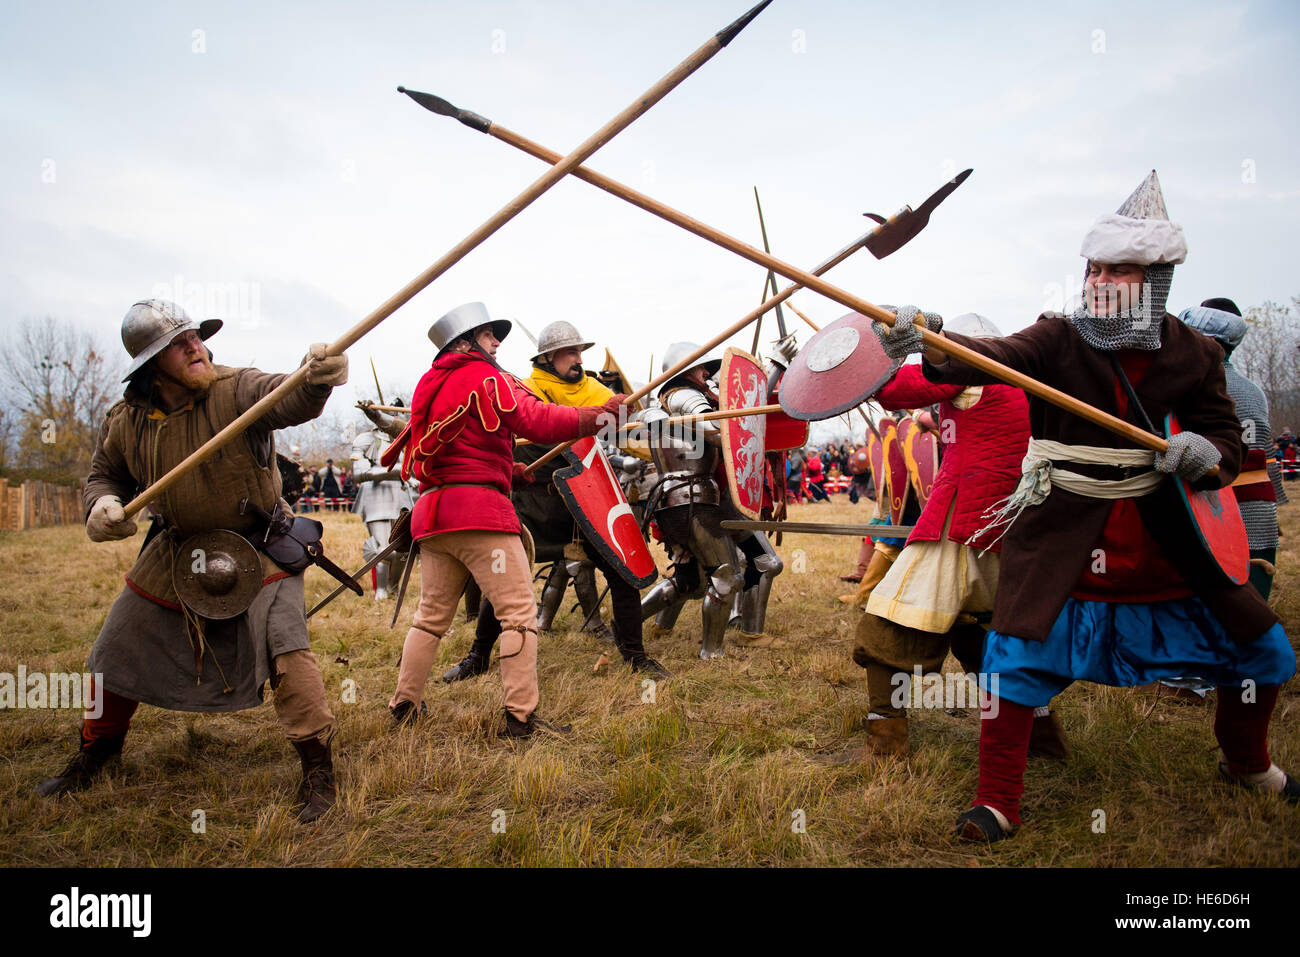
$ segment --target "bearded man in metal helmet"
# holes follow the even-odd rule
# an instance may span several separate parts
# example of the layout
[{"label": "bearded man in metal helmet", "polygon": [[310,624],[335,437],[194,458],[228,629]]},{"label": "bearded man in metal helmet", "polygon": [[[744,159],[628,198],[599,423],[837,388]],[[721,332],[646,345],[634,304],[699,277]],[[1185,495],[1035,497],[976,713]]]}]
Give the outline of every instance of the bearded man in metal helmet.
[{"label": "bearded man in metal helmet", "polygon": [[537,679],[537,609],[522,527],[508,496],[512,483],[532,481],[512,456],[515,435],[547,444],[594,435],[603,427],[615,425],[622,396],[613,395],[600,406],[567,407],[544,402],[495,363],[495,352],[512,327],[508,320],[492,320],[482,302],[463,304],[440,318],[428,332],[439,353],[412,396],[410,424],[385,453],[382,462],[389,467],[402,452],[402,477],[419,482],[420,497],[412,514],[411,534],[420,549],[421,599],[404,643],[397,685],[389,706],[395,722],[404,723],[418,718],[422,695],[442,637],[450,625],[468,577],[473,577],[492,606],[501,630],[501,675],[505,693],[506,736],[520,738],[555,729],[535,714],[539,699]]},{"label": "bearded man in metal helmet", "polygon": [[[347,382],[347,356],[327,357],[325,344],[317,344],[306,355],[307,380],[230,444],[152,501],[153,524],[91,652],[86,668],[103,679],[94,689],[103,714],[81,725],[79,751],[62,773],[38,786],[38,794],[51,796],[88,787],[107,761],[119,753],[137,703],[190,712],[233,712],[257,706],[270,679],[280,726],[302,760],[299,821],[313,822],[335,804],[335,786],[330,745],[335,730],[319,667],[309,647],[302,574],[288,574],[252,548],[244,536],[261,538],[257,518],[240,507],[243,499],[269,513],[281,502],[281,486],[272,431],[309,421],[321,413],[333,387]],[[122,339],[131,359],[124,398],[109,410],[99,432],[84,493],[88,536],[98,542],[130,538],[137,524],[126,516],[122,504],[163,476],[285,380],[285,375],[214,365],[205,341],[221,328],[221,320],[193,321],[172,302],[154,299],[134,303],[123,320]],[[203,565],[194,565],[188,552],[195,541],[212,543],[199,550]],[[185,569],[200,570],[196,585]]]},{"label": "bearded man in metal helmet", "polygon": [[[1011,521],[1003,540],[993,619],[984,649],[981,682],[989,696],[982,704],[979,787],[971,807],[958,817],[957,833],[968,840],[995,841],[1009,837],[1018,826],[1026,756],[1035,710],[1078,679],[1119,687],[1194,675],[1218,686],[1215,732],[1222,753],[1219,774],[1233,784],[1300,802],[1300,783],[1271,762],[1267,745],[1268,726],[1282,685],[1295,673],[1296,656],[1276,616],[1252,586],[1232,582],[1203,545],[1182,502],[1181,478],[1196,491],[1215,491],[1234,481],[1244,457],[1242,430],[1226,387],[1221,347],[1165,312],[1174,269],[1188,253],[1182,229],[1170,222],[1154,170],[1115,213],[1101,216],[1084,237],[1081,253],[1086,262],[1082,305],[1072,315],[1046,314],[1020,333],[995,340],[945,334],[947,338],[1154,433],[1172,412],[1184,431],[1173,433],[1164,453],[1141,450],[1091,421],[1029,396],[1030,439],[1020,486],[1001,512]],[[895,327],[875,326],[889,355],[923,352],[927,379],[969,385],[998,381],[926,344],[915,327],[917,308],[901,307]],[[924,316],[933,332],[943,325],[939,316]]]},{"label": "bearded man in metal helmet", "polygon": [[[542,591],[538,620],[539,632],[549,631],[571,578],[586,619],[583,629],[615,644],[624,660],[633,670],[658,679],[669,677],[669,671],[647,654],[643,646],[639,591],[618,574],[578,526],[554,485],[553,475],[568,464],[561,457],[535,471],[532,482],[518,485],[511,496],[517,513],[533,537],[539,561],[552,559],[552,567]],[[595,343],[585,340],[571,323],[559,321],[547,325],[538,334],[532,372],[524,384],[544,400],[562,406],[593,406],[606,404],[616,394],[595,375],[583,369],[582,354]],[[500,628],[493,608],[488,602],[480,607],[475,639],[466,657],[442,676],[447,684],[486,672]],[[597,567],[607,580],[614,610],[613,634],[598,616],[600,604],[594,572]],[[515,449],[515,461],[528,465],[550,450],[544,445],[523,445]]]}]

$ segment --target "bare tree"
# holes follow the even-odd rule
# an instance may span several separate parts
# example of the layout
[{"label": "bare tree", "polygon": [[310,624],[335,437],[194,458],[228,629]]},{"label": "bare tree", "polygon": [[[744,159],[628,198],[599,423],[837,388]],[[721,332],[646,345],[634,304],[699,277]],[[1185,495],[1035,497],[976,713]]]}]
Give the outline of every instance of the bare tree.
[{"label": "bare tree", "polygon": [[43,320],[22,322],[0,352],[0,375],[9,413],[15,415],[16,448],[13,466],[40,477],[70,484],[83,480],[88,472],[96,434],[107,410],[122,393],[121,377],[126,365],[117,348],[104,348],[95,336],[72,324],[47,316]]},{"label": "bare tree", "polygon": [[313,469],[318,469],[331,457],[338,466],[349,463],[353,439],[357,433],[369,427],[366,423],[353,421],[354,416],[343,417],[336,413],[331,412],[305,423],[287,429],[277,430],[275,438],[277,451]]},{"label": "bare tree", "polygon": [[1260,386],[1268,399],[1272,431],[1276,435],[1284,429],[1300,427],[1300,296],[1295,296],[1287,305],[1268,301],[1262,305],[1247,309],[1245,317],[1250,329],[1242,344],[1233,353],[1232,362],[1241,372]]}]

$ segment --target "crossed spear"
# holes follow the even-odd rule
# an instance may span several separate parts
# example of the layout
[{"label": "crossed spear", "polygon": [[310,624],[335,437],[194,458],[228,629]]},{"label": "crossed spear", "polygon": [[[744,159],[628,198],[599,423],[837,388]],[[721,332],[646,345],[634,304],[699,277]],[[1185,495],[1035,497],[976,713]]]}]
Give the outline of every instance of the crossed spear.
[{"label": "crossed spear", "polygon": [[[770,299],[625,400],[628,405],[676,375],[799,289],[805,287],[870,318],[894,326],[895,314],[820,278],[822,274],[876,237],[886,236],[891,227],[905,227],[903,242],[917,234],[925,221],[907,221],[901,213],[885,222],[809,273],[586,167],[578,165],[570,169],[572,175],[792,281],[794,285]],[[1088,420],[1144,448],[1161,453],[1168,450],[1168,441],[918,325],[924,344],[985,373]],[[561,155],[479,114],[455,106],[439,96],[398,88],[429,111],[455,119],[550,164],[558,163]],[[530,466],[530,472],[564,451],[572,442],[558,446]]]},{"label": "crossed spear", "polygon": [[[325,355],[337,357],[483,242],[643,114],[730,43],[772,0],[764,0],[713,36],[648,90],[566,156],[556,154],[550,169],[434,263],[334,342],[328,345]],[[124,507],[126,517],[132,516],[227,444],[231,442],[273,407],[302,385],[307,375],[307,366],[302,366],[289,375],[274,389],[171,470],[143,491]]]},{"label": "crossed spear", "polygon": [[[581,165],[585,160],[648,110],[734,39],[772,0],[764,0],[716,34],[656,84],[565,157],[475,113],[461,109],[434,95],[397,88],[428,109],[495,137],[551,165],[549,170],[427,269],[328,347],[326,355],[339,355],[449,269],[569,173],[792,281],[791,285],[624,400],[630,406],[804,286],[865,316],[893,326],[896,315],[823,280],[819,276],[873,240],[880,241],[890,228],[905,225],[901,214],[882,223],[809,273]],[[1087,419],[1147,449],[1164,452],[1168,441],[919,326],[924,343],[988,374]],[[306,380],[306,366],[289,373],[280,385],[124,507],[130,517],[235,438]],[[568,447],[570,443],[557,447],[531,465],[533,471]],[[915,233],[925,222],[905,224]]]}]

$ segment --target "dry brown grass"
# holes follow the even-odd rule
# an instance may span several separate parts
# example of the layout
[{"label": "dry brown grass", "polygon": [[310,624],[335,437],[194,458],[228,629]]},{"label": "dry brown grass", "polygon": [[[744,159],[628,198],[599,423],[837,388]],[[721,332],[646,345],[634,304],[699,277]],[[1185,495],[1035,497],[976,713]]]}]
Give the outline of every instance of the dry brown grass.
[{"label": "dry brown grass", "polygon": [[[88,792],[50,802],[31,795],[32,786],[61,767],[72,751],[77,717],[65,711],[0,712],[0,863],[8,865],[712,865],[877,865],[1296,866],[1300,861],[1300,808],[1228,790],[1216,781],[1211,708],[1158,704],[1134,691],[1075,685],[1058,700],[1076,754],[1066,766],[1030,762],[1024,829],[1015,839],[990,850],[955,842],[949,828],[975,790],[978,718],[932,710],[914,713],[912,759],[881,771],[819,765],[811,757],[852,744],[867,710],[861,671],[849,659],[855,614],[833,600],[856,553],[856,539],[791,535],[782,547],[788,570],[777,580],[768,622],[779,646],[749,650],[730,647],[725,661],[698,661],[698,610],[687,608],[674,635],[647,638],[648,649],[676,675],[646,704],[640,679],[617,665],[592,673],[600,648],[571,629],[543,639],[540,666],[543,715],[574,724],[573,737],[510,745],[493,737],[502,696],[496,669],[476,680],[445,687],[436,676],[463,654],[473,634],[460,622],[444,643],[427,695],[432,718],[416,728],[393,731],[386,711],[403,630],[386,628],[392,605],[344,596],[312,622],[313,641],[337,717],[341,807],[315,828],[296,825],[290,805],[299,770],[268,705],[235,715],[190,715],[141,707],[122,761]],[[140,541],[95,546],[76,527],[0,534],[0,670],[79,671]],[[1294,506],[1284,511],[1285,541],[1273,600],[1292,635],[1300,625],[1300,523]],[[1300,683],[1293,680],[1282,692],[1271,740],[1275,761],[1300,773]],[[359,565],[363,528],[353,516],[327,515],[327,546],[340,565]],[[839,498],[836,504],[793,508],[794,520],[866,521],[866,510]],[[308,573],[309,604],[329,590],[329,580],[314,569]],[[345,678],[356,681],[357,704],[339,701]],[[206,811],[206,834],[190,830],[195,808]],[[1092,833],[1093,811],[1107,812],[1106,833]],[[789,568],[796,547],[806,554],[804,574]],[[504,811],[505,833],[492,830],[496,810]],[[806,834],[791,830],[798,811],[806,820]]]}]

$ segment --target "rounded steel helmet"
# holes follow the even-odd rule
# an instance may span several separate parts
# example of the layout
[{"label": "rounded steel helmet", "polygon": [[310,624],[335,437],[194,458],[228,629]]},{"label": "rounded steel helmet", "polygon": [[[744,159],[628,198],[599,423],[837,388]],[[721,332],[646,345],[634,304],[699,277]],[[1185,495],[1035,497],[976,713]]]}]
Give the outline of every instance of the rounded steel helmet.
[{"label": "rounded steel helmet", "polygon": [[577,348],[582,352],[594,346],[595,343],[584,339],[574,325],[566,321],[561,320],[549,324],[540,331],[536,345],[537,353],[531,358],[534,362],[546,355],[567,348]]},{"label": "rounded steel helmet", "polygon": [[160,299],[149,299],[137,302],[130,307],[122,322],[121,335],[124,347],[133,360],[122,381],[126,382],[179,335],[190,330],[197,330],[201,339],[207,340],[223,326],[222,320],[209,319],[197,324],[175,303]]},{"label": "rounded steel helmet", "polygon": [[[671,344],[665,353],[661,367],[661,372],[666,372],[680,361],[699,349],[698,344],[686,341]],[[711,357],[706,355],[682,370],[677,374],[682,375],[696,368],[705,367],[707,374],[711,377],[719,371],[722,359]]]},{"label": "rounded steel helmet", "polygon": [[501,342],[505,339],[512,326],[509,320],[492,320],[483,302],[470,302],[457,307],[438,319],[428,330],[428,336],[438,350],[438,355],[442,354],[452,342],[461,336],[485,325],[491,325],[496,338]]},{"label": "rounded steel helmet", "polygon": [[958,316],[945,324],[944,329],[948,331],[974,338],[1000,338],[1002,334],[996,325],[987,318],[975,313],[967,313]]},{"label": "rounded steel helmet", "polygon": [[558,352],[564,348],[575,348],[583,353],[596,343],[586,341],[575,325],[563,320],[542,326],[542,332],[537,333],[537,355],[532,356],[534,363],[548,352]]}]

